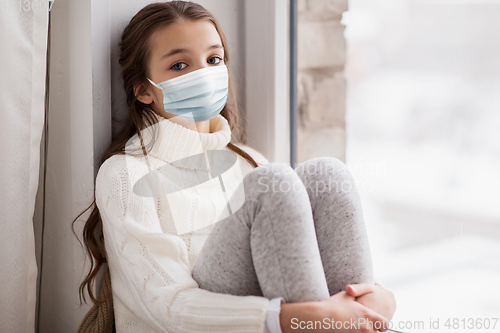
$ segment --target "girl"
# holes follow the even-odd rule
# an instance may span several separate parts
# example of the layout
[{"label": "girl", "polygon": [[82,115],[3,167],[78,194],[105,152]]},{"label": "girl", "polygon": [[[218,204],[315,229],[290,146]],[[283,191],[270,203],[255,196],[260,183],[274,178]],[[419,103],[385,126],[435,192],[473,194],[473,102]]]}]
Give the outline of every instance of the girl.
[{"label": "girl", "polygon": [[[294,169],[283,163],[269,163],[259,152],[241,144],[231,144],[231,134],[238,121],[236,101],[228,72],[230,60],[227,41],[218,21],[199,4],[185,1],[173,1],[147,5],[134,16],[122,34],[119,60],[129,109],[126,124],[103,156],[96,180],[94,208],[84,228],[84,241],[92,263],[91,270],[79,288],[81,297],[86,289],[93,301],[92,285],[103,262],[108,262],[113,296],[116,331],[121,332],[290,332],[307,328],[311,332],[325,332],[335,328],[341,332],[374,332],[392,317],[395,310],[395,301],[392,293],[374,284],[368,243],[359,199],[352,177],[342,162],[330,157],[311,159]],[[221,152],[231,152],[236,160],[225,164],[219,174],[212,168]],[[319,321],[323,324],[311,329],[310,322]],[[154,128],[153,137],[147,130]],[[140,154],[131,153],[136,147]]]}]

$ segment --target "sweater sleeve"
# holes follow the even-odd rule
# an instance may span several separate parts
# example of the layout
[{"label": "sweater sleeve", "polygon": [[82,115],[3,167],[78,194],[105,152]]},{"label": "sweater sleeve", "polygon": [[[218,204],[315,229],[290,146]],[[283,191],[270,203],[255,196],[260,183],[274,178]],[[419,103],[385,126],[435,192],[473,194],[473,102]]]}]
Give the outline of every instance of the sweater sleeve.
[{"label": "sweater sleeve", "polygon": [[280,322],[280,316],[281,306],[284,302],[284,297],[277,297],[270,300],[267,312],[266,324],[266,328],[265,333],[282,333]]},{"label": "sweater sleeve", "polygon": [[[139,177],[135,171],[128,170],[122,163],[107,163],[109,159],[99,169],[96,181],[96,203],[101,214],[106,252],[112,280],[113,297],[117,299],[138,318],[146,323],[156,332],[264,332],[266,316],[269,301],[266,297],[252,296],[238,296],[212,292],[201,289],[192,277],[189,263],[187,246],[179,236],[163,232],[156,208],[155,199],[134,194],[132,187]],[[120,321],[127,318],[115,318]]]}]

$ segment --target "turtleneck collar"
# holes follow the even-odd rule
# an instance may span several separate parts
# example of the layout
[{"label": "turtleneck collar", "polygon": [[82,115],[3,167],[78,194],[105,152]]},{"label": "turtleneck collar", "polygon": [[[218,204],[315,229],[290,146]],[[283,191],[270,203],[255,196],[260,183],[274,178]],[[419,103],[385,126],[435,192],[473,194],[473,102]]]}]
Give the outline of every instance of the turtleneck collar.
[{"label": "turtleneck collar", "polygon": [[[228,121],[220,114],[210,119],[210,133],[202,133],[189,129],[162,116],[154,113],[159,122],[155,126],[158,131],[157,138],[148,152],[148,154],[165,162],[173,165],[177,167],[196,170],[206,170],[205,163],[205,157],[201,154],[206,150],[217,150],[224,149],[231,139],[231,130]],[[146,130],[142,132],[145,139],[145,144],[150,143],[151,131]],[[196,155],[200,158],[185,158]]]}]

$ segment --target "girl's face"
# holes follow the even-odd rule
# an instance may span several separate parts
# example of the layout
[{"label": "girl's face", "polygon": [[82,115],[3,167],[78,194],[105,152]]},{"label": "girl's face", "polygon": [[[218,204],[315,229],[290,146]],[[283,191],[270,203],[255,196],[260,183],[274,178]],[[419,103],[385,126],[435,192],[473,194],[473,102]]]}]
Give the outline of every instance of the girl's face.
[{"label": "girl's face", "polygon": [[[204,20],[183,20],[179,22],[171,24],[164,28],[157,30],[151,37],[151,53],[149,61],[149,77],[153,82],[158,83],[177,77],[202,68],[212,66],[219,66],[224,64],[224,51],[220,37],[215,27],[211,22]],[[168,118],[176,115],[165,112],[163,105],[163,97],[161,89],[149,84],[148,84],[146,93],[138,96],[138,100],[146,104],[150,104],[154,111]]]}]

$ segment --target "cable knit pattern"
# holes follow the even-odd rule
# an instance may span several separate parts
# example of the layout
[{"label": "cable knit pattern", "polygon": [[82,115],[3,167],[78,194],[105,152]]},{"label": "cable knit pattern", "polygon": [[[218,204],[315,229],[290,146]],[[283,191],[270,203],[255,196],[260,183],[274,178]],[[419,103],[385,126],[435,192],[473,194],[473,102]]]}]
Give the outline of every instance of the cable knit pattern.
[{"label": "cable knit pattern", "polygon": [[[211,292],[201,289],[191,275],[193,265],[218,216],[224,211],[225,202],[222,198],[219,181],[216,177],[199,185],[187,188],[183,181],[201,175],[204,165],[201,159],[184,159],[207,150],[225,149],[232,135],[227,120],[220,114],[210,120],[210,133],[198,133],[157,115],[159,134],[149,150],[147,162],[145,156],[115,155],[105,161],[100,168],[96,180],[96,203],[102,217],[106,251],[111,275],[117,332],[263,332],[269,300],[263,297],[251,296],[237,296]],[[157,197],[148,197],[136,194],[133,190],[134,184],[149,172],[148,161],[152,170],[157,170],[183,190]],[[236,164],[222,176],[227,193],[236,188],[252,167],[246,160],[238,156]],[[260,163],[268,163],[264,156],[247,146],[239,145]],[[191,225],[193,231],[180,233],[178,223]]]}]

